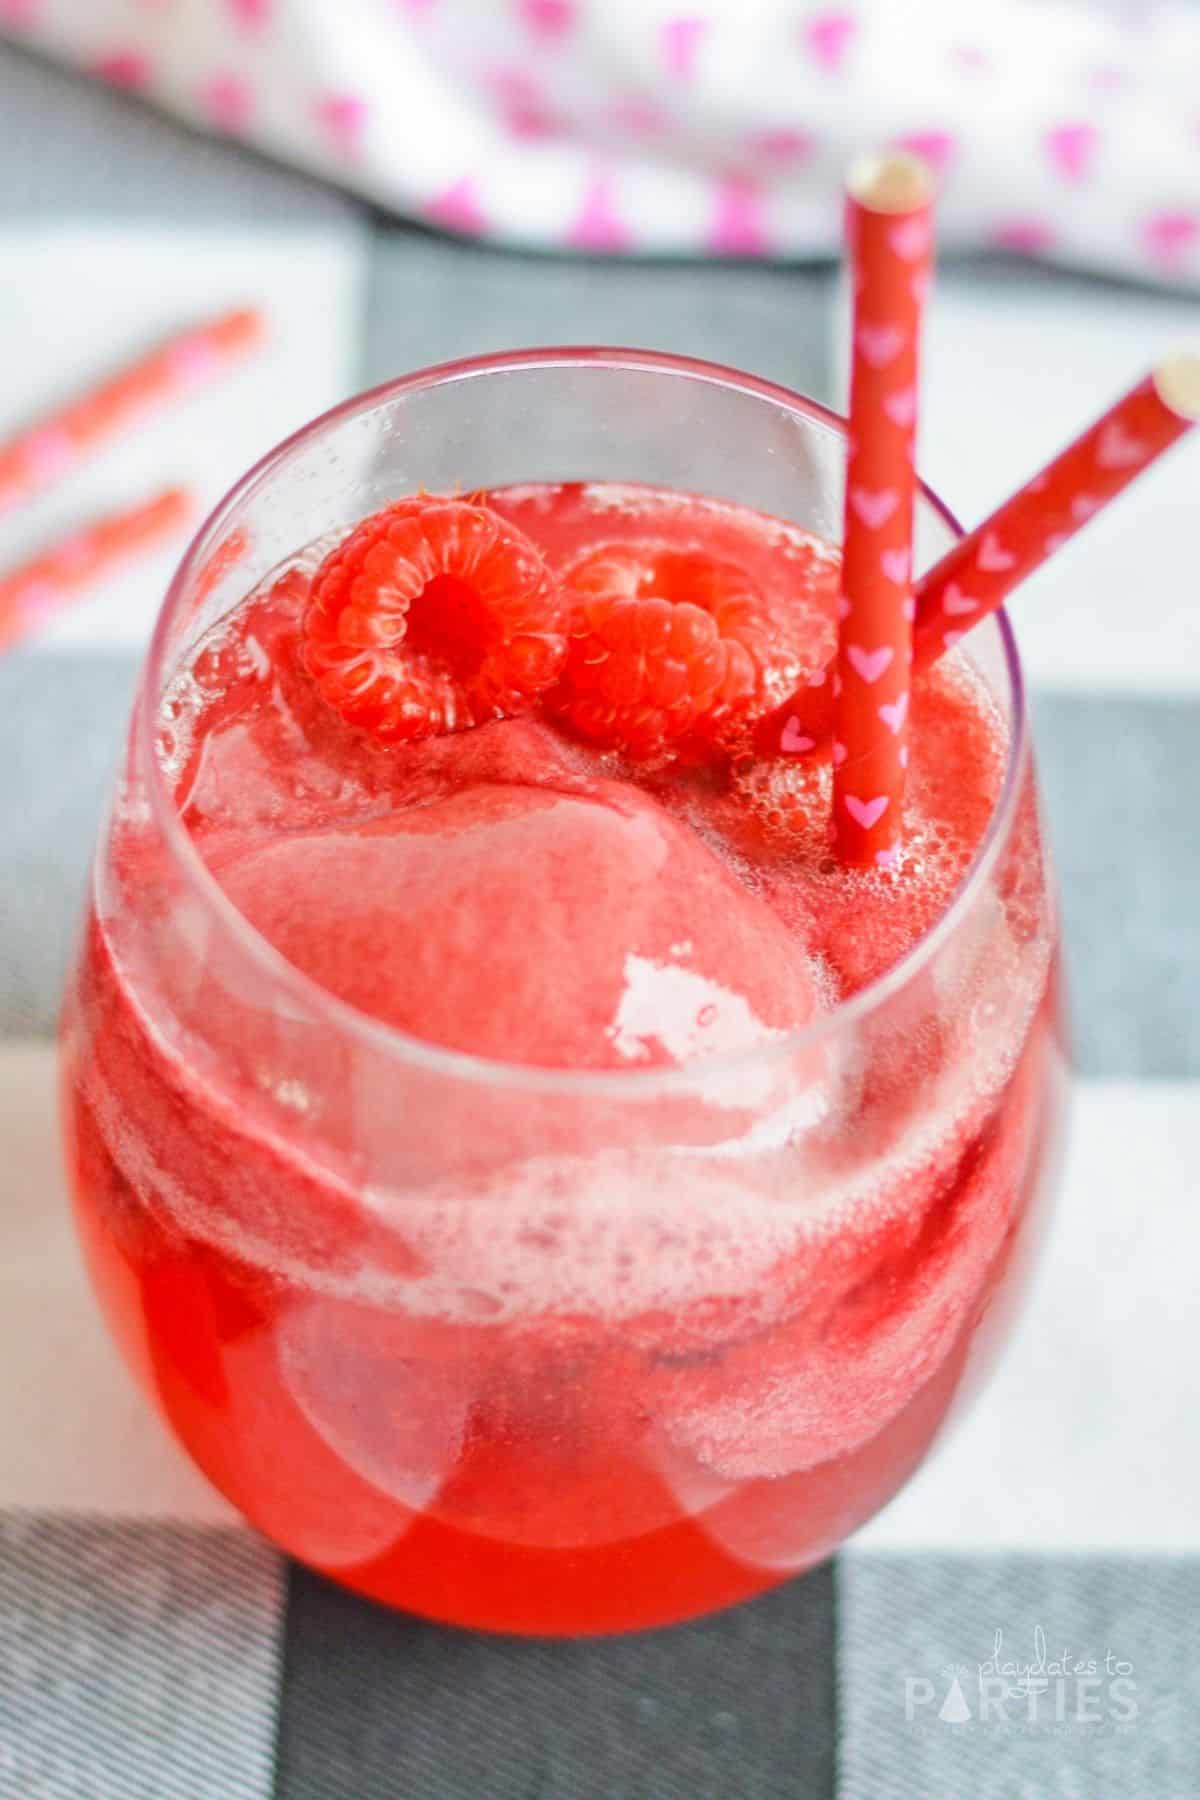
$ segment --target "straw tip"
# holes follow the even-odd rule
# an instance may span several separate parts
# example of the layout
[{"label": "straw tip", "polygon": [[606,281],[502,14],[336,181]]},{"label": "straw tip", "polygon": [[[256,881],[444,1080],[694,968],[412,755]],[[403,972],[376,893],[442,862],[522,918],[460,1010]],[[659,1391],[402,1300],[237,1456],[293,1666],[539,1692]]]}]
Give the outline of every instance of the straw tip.
[{"label": "straw tip", "polygon": [[266,323],[263,311],[258,306],[244,305],[233,309],[216,322],[217,331],[224,334],[232,344],[251,345],[257,343],[265,335]]},{"label": "straw tip", "polygon": [[869,210],[884,213],[908,213],[926,206],[934,199],[936,180],[931,164],[912,152],[863,155],[852,164],[847,177],[847,190],[853,199]]},{"label": "straw tip", "polygon": [[145,503],[145,514],[159,522],[165,527],[175,523],[183,523],[193,515],[196,509],[194,496],[189,489],[179,486],[172,486],[160,490]]},{"label": "straw tip", "polygon": [[1200,353],[1179,353],[1160,364],[1154,372],[1154,384],[1163,403],[1180,417],[1192,423],[1200,422]]}]

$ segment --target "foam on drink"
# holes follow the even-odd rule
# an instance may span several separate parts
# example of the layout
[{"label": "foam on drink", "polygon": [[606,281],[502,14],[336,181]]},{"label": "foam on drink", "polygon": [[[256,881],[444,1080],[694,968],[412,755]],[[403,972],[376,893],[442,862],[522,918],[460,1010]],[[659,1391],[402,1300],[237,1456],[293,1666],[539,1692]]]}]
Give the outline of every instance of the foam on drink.
[{"label": "foam on drink", "polygon": [[[160,758],[193,841],[230,899],[289,960],[346,1004],[411,1038],[520,1067],[684,1075],[639,1111],[640,1140],[626,1144],[628,1105],[557,1104],[522,1086],[496,1100],[481,1085],[470,1126],[481,1142],[467,1165],[437,1112],[389,1123],[387,1094],[358,1095],[348,1062],[345,1100],[382,1162],[412,1134],[429,1136],[432,1156],[413,1186],[358,1181],[324,1155],[303,1082],[275,1068],[269,1024],[242,995],[211,994],[237,1021],[228,1032],[258,1096],[186,1053],[169,1027],[170,999],[133,966],[117,920],[100,925],[116,988],[138,1023],[127,1050],[86,1075],[97,1129],[143,1204],[177,1230],[285,1283],[311,1311],[287,1353],[300,1404],[336,1439],[337,1382],[311,1347],[328,1301],[367,1306],[391,1318],[456,1327],[536,1328],[552,1346],[565,1321],[583,1319],[650,1359],[642,1372],[667,1464],[708,1484],[774,1478],[820,1463],[870,1439],[922,1387],[963,1328],[1013,1220],[1016,1149],[982,1155],[960,1210],[959,1235],[872,1301],[869,1281],[951,1185],[1017,1067],[1046,983],[1052,922],[1044,915],[1035,824],[1017,864],[1029,877],[978,906],[926,974],[936,993],[916,1032],[795,1038],[901,959],[946,909],[986,830],[1004,773],[1005,729],[984,683],[960,660],[915,684],[905,856],[897,873],[846,868],[828,850],[829,766],[820,760],[736,763],[730,784],[689,763],[634,769],[533,717],[388,750],[351,731],[321,700],[298,663],[296,631],[314,551],[209,632],[177,675],[160,709]],[[600,539],[697,543],[752,570],[774,615],[803,625],[772,677],[779,698],[826,658],[833,633],[829,586],[809,578],[834,555],[794,527],[718,503],[627,486],[514,487],[490,500],[561,563]],[[432,1463],[405,1450],[380,1483],[422,1505],[457,1447],[471,1396],[454,1387],[452,1435]],[[188,1099],[178,1133],[146,1097],[163,1070]],[[375,1229],[343,1254],[334,1221],[357,1214]],[[686,1072],[706,1052],[744,1057],[735,1071]],[[721,1352],[711,1379],[689,1359]],[[454,1165],[438,1176],[438,1141]]]}]

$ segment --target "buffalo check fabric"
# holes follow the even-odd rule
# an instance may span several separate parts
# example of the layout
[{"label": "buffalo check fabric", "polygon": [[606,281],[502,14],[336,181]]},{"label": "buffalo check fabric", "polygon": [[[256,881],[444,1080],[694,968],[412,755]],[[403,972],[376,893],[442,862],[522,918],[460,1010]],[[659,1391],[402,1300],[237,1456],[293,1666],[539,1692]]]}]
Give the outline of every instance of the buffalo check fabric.
[{"label": "buffalo check fabric", "polygon": [[[1200,1791],[1200,1375],[1194,1351],[1200,1148],[1200,647],[1192,580],[1200,466],[1182,450],[1022,594],[1016,617],[1030,672],[1044,785],[1063,888],[1080,1076],[1058,1217],[1029,1310],[991,1386],[939,1455],[831,1565],[722,1618],[626,1640],[557,1645],[470,1636],[383,1612],[292,1566],[245,1528],[183,1460],[135,1393],[98,1323],[73,1247],[55,1138],[52,1027],[90,849],[146,634],[175,549],[150,559],[0,664],[0,1794],[7,1800],[476,1800],[675,1800],[695,1796],[829,1800],[1184,1799]],[[167,478],[187,478],[207,501],[271,442],[346,391],[420,364],[518,341],[641,341],[725,360],[836,399],[840,298],[826,274],[745,266],[648,267],[512,257],[379,223],[347,199],[8,50],[0,52],[0,118],[12,154],[0,159],[0,429],[167,330],[235,303],[261,304],[272,322],[270,349],[0,524],[0,561],[17,561],[38,538]],[[1198,320],[1194,301],[987,264],[949,271],[930,313],[924,467],[963,516],[972,519]],[[1055,1716],[1052,1668],[1071,1666],[1065,1716]]]}]

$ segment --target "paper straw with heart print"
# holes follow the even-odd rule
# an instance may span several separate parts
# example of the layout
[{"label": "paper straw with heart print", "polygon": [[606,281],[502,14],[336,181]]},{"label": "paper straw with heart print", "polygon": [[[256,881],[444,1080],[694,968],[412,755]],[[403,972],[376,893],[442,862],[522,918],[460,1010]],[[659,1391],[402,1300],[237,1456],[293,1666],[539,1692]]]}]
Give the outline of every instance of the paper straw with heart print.
[{"label": "paper straw with heart print", "polygon": [[[1166,361],[1117,402],[1067,448],[954,547],[918,581],[915,591],[914,664],[923,668],[1001,605],[1028,575],[1060,549],[1135,478],[1200,421],[1200,354],[1180,354]],[[763,754],[805,754],[827,741],[834,721],[829,669],[815,683],[801,688],[759,724],[756,745]]]},{"label": "paper straw with heart print", "polygon": [[932,173],[917,157],[866,158],[852,170],[848,181],[847,241],[854,296],[842,579],[836,672],[833,682],[833,835],[837,855],[843,863],[891,868],[896,862],[902,826],[913,615],[911,579],[919,336],[932,259]]},{"label": "paper straw with heart print", "polygon": [[1183,355],[1170,359],[1116,402],[1107,412],[977,528],[957,543],[919,583],[914,631],[914,664],[927,667],[976,623],[998,609],[1012,591],[1200,419],[1200,355]]},{"label": "paper straw with heart print", "polygon": [[0,509],[11,506],[65,475],[78,461],[139,416],[186,393],[205,382],[259,341],[263,332],[262,314],[253,309],[238,309],[176,335],[53,414],[0,444]]},{"label": "paper straw with heart print", "polygon": [[131,509],[111,514],[52,546],[19,567],[0,576],[0,652],[7,649],[59,612],[74,596],[132,556],[163,541],[185,524],[193,510],[189,496],[181,489],[168,489]]}]

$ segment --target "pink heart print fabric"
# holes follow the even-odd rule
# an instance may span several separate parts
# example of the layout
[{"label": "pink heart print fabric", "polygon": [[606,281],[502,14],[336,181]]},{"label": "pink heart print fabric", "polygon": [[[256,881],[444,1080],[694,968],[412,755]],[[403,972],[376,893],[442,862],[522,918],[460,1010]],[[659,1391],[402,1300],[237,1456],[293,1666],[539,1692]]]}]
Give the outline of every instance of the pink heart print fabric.
[{"label": "pink heart print fabric", "polygon": [[1200,286],[1200,9],[1181,3],[1088,4],[1086,0],[864,0],[844,5],[772,0],[283,0],[0,0],[0,30],[215,132],[246,139],[406,215],[460,234],[528,247],[613,254],[803,258],[833,254],[840,242],[842,174],[863,148],[911,147],[935,165],[942,179],[941,230],[946,249],[989,246],[1185,286]]}]

